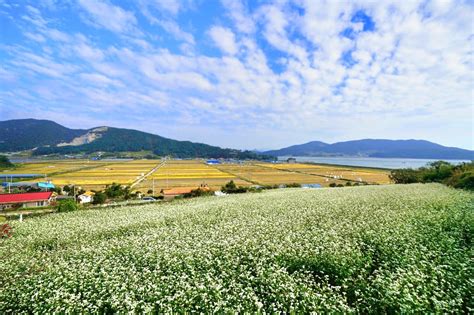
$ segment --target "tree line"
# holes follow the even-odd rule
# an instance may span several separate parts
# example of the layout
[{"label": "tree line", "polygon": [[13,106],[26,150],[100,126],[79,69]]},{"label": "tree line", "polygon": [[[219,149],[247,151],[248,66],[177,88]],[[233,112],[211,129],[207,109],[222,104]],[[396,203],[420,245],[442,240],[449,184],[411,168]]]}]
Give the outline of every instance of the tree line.
[{"label": "tree line", "polygon": [[461,189],[474,190],[474,161],[467,163],[463,163],[456,165],[443,161],[438,161],[429,163],[424,167],[417,169],[412,169],[408,168],[392,170],[390,176],[392,181],[398,184],[423,183],[429,183],[436,182],[445,184],[452,187]]}]

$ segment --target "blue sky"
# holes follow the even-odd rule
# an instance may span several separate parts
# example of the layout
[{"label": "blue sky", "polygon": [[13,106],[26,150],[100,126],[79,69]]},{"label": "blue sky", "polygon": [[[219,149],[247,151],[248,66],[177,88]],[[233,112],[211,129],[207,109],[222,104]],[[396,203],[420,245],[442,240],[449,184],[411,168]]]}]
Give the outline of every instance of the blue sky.
[{"label": "blue sky", "polygon": [[0,0],[0,120],[23,118],[51,119],[72,128],[87,128],[104,125],[137,129],[176,139],[196,141],[227,147],[254,149],[277,148],[314,140],[333,142],[363,138],[424,139],[447,145],[473,149],[473,5],[467,1],[347,1],[287,0],[266,1],[252,0],[141,0],[129,1],[95,0],[56,0],[14,1]]}]

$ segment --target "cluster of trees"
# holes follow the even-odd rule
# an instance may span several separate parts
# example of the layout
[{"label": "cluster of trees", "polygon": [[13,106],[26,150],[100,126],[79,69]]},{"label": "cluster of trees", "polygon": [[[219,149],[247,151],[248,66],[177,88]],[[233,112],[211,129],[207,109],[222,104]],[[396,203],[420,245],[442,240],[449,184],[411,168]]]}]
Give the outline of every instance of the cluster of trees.
[{"label": "cluster of trees", "polygon": [[243,193],[247,192],[249,188],[241,186],[237,186],[233,180],[231,180],[223,186],[222,185],[221,191],[228,194]]},{"label": "cluster of trees", "polygon": [[280,185],[277,184],[273,185],[266,185],[262,186],[252,187],[237,186],[233,180],[231,180],[223,186],[222,185],[221,191],[225,193],[232,194],[240,193],[253,192],[259,192],[263,190],[275,189],[282,188],[298,188],[302,187],[301,184],[297,183],[282,184]]},{"label": "cluster of trees", "polygon": [[205,196],[211,196],[215,193],[211,190],[207,189],[197,188],[188,193],[184,194],[183,198],[191,198]]},{"label": "cluster of trees", "polygon": [[[93,191],[94,195],[92,200],[92,204],[96,205],[100,204],[104,204],[108,199],[125,200],[133,199],[138,197],[138,193],[131,191],[129,186],[123,186],[114,182],[113,184],[109,185],[102,191]],[[67,212],[74,211],[78,209],[78,205],[74,199],[67,199],[59,202],[57,208],[58,212]],[[62,189],[69,196],[77,196],[86,193],[84,189],[66,185]],[[60,187],[58,193],[61,191]]]},{"label": "cluster of trees", "polygon": [[94,191],[94,195],[92,203],[95,204],[102,204],[108,199],[112,199],[127,200],[139,197],[137,192],[132,192],[129,186],[125,186],[115,183],[110,184],[112,185],[107,185],[104,191]]},{"label": "cluster of trees", "polygon": [[7,156],[3,155],[0,155],[0,169],[3,169],[10,168],[14,167],[14,164],[10,162],[10,161]]},{"label": "cluster of trees", "polygon": [[437,161],[428,164],[426,167],[422,167],[418,169],[401,169],[393,170],[390,175],[391,180],[398,184],[421,183],[426,183],[435,182],[442,183],[455,188],[474,190],[474,161],[469,163],[463,163],[458,165],[454,165],[444,161]]}]

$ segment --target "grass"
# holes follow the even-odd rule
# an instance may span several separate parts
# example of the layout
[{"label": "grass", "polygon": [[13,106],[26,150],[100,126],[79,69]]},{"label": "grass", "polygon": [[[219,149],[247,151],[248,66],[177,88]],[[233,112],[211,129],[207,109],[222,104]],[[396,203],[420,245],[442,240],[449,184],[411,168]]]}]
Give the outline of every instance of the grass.
[{"label": "grass", "polygon": [[469,313],[473,311],[472,292],[473,287],[472,238],[474,223],[474,194],[434,184],[371,186],[313,190],[297,189],[273,190],[255,194],[202,198],[159,205],[149,205],[58,214],[12,223],[15,233],[12,238],[0,241],[1,260],[0,269],[0,313],[72,313],[215,312],[374,313]]}]

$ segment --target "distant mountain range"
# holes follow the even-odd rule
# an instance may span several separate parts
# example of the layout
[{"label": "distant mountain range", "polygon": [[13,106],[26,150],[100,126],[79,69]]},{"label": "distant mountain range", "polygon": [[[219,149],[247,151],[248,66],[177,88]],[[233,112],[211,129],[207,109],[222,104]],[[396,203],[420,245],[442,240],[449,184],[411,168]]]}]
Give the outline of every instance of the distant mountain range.
[{"label": "distant mountain range", "polygon": [[187,141],[179,141],[135,130],[109,127],[103,126],[90,129],[70,129],[52,121],[31,119],[0,121],[0,152],[14,152],[32,150],[32,155],[65,154],[89,154],[97,152],[127,152],[150,151],[159,156],[171,156],[181,158],[193,158],[197,157],[212,158],[261,159],[266,157],[254,152],[231,149],[225,149],[215,146]]},{"label": "distant mountain range", "polygon": [[264,154],[274,156],[354,156],[367,157],[390,158],[441,159],[474,160],[474,151],[451,147],[446,147],[438,144],[423,140],[396,140],[374,139],[364,139],[330,144],[318,141],[314,141],[303,144],[291,146],[277,150],[273,150],[262,152]]},{"label": "distant mountain range", "polygon": [[0,121],[0,152],[6,152],[31,151],[33,155],[66,154],[92,154],[98,152],[114,153],[147,151],[159,156],[171,156],[181,158],[192,158],[196,157],[215,158],[262,159],[269,156],[349,156],[397,158],[454,159],[474,160],[474,151],[450,147],[445,147],[425,140],[397,140],[369,139],[340,142],[332,144],[316,141],[281,149],[262,152],[243,151],[234,149],[225,149],[215,146],[187,141],[179,141],[136,130],[109,127],[103,126],[90,129],[70,129],[52,121],[31,119],[21,119],[17,120]]}]

